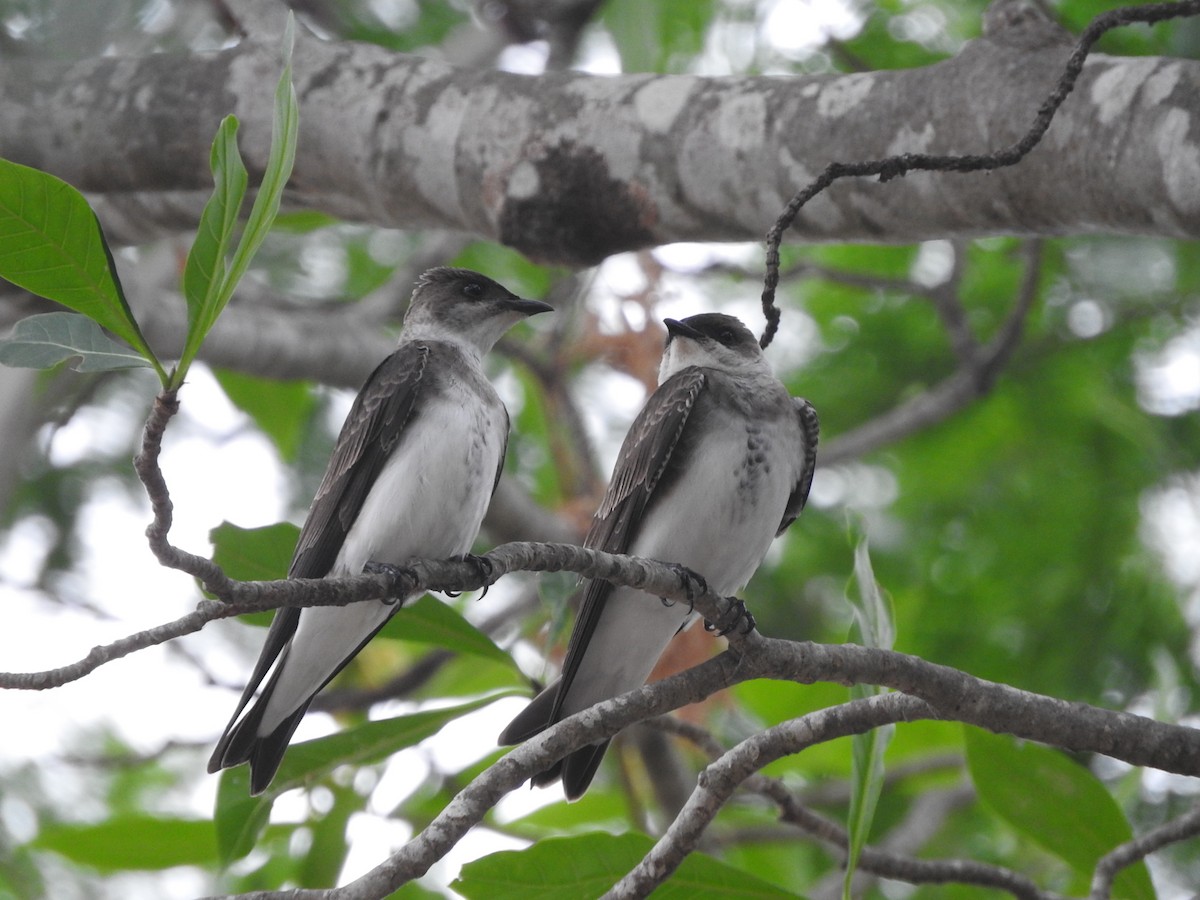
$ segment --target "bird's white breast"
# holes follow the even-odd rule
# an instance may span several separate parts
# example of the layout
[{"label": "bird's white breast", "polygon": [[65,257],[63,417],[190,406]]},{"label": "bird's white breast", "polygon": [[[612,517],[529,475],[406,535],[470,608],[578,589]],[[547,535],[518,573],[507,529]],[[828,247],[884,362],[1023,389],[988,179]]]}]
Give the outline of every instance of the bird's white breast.
[{"label": "bird's white breast", "polygon": [[635,555],[679,563],[703,574],[713,589],[727,595],[743,587],[761,562],[773,540],[797,476],[799,454],[795,436],[788,431],[789,422],[759,424],[731,415],[728,428],[710,430],[694,451],[685,471],[664,497],[658,499],[648,511],[630,551]]},{"label": "bird's white breast", "polygon": [[505,441],[506,417],[495,395],[482,397],[467,385],[454,382],[446,392],[426,402],[383,467],[346,538],[335,565],[335,572],[359,573],[367,560],[400,564],[419,557],[442,558],[469,552],[487,508]]}]

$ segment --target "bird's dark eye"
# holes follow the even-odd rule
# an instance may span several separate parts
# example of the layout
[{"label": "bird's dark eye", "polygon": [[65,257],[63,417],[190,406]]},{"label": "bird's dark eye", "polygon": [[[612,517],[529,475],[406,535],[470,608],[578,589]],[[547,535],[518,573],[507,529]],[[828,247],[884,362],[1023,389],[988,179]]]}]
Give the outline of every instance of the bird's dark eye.
[{"label": "bird's dark eye", "polygon": [[483,295],[483,286],[477,282],[468,282],[463,285],[462,290],[463,294],[471,298],[476,299]]},{"label": "bird's dark eye", "polygon": [[730,329],[722,329],[718,336],[718,340],[723,344],[728,346],[732,344],[735,337],[734,332]]}]

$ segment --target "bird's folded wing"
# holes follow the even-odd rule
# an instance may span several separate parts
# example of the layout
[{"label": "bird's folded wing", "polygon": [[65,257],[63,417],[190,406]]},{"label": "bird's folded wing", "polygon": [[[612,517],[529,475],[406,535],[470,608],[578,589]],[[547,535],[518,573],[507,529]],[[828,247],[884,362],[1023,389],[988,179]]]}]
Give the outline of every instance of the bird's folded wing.
[{"label": "bird's folded wing", "polygon": [[[402,346],[374,370],[356,399],[347,418],[300,535],[289,570],[289,577],[323,577],[329,572],[370,487],[413,414],[429,354],[428,344],[416,342]],[[283,607],[276,612],[263,647],[231,720],[235,722],[298,627],[301,609]]]},{"label": "bird's folded wing", "polygon": [[776,534],[780,535],[796,520],[806,503],[815,471],[819,433],[819,421],[815,408],[804,398],[793,398],[792,402],[800,427],[802,438],[800,448],[802,459],[799,476],[789,497],[780,526]]},{"label": "bird's folded wing", "polygon": [[289,572],[289,577],[324,577],[330,571],[371,487],[391,452],[395,448],[416,411],[431,349],[425,342],[413,342],[403,345],[376,368],[357,397],[344,425],[299,537]]}]

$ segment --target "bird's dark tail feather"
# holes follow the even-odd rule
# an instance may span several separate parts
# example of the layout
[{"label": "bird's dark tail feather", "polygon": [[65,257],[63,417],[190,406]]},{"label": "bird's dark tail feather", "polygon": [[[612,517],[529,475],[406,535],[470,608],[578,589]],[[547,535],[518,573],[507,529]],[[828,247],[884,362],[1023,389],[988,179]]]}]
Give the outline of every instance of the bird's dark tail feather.
[{"label": "bird's dark tail feather", "polygon": [[278,770],[292,737],[308,707],[307,702],[287,717],[269,734],[261,736],[257,733],[266,704],[261,700],[240,720],[230,726],[217,745],[208,763],[208,771],[212,773],[246,762],[250,763],[250,794],[257,797],[267,788]]},{"label": "bird's dark tail feather", "polygon": [[557,721],[556,709],[558,694],[561,682],[556,681],[541,692],[511,721],[498,738],[498,745],[505,746],[519,744],[550,727]]},{"label": "bird's dark tail feather", "polygon": [[[609,744],[607,740],[601,743],[584,747],[570,754],[531,778],[531,784],[536,787],[549,786],[561,778],[567,800],[575,800],[583,795],[592,781]],[[498,743],[503,746],[519,744],[545,730],[562,718],[556,709],[560,682],[556,682],[543,691],[519,714],[510,723],[499,736]]]}]

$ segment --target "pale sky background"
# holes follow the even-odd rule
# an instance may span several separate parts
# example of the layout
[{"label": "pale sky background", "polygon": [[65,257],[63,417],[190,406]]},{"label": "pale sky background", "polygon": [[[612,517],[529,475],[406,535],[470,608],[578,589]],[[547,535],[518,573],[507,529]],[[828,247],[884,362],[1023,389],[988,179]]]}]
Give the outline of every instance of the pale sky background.
[{"label": "pale sky background", "polygon": [[[167,756],[168,764],[196,763],[196,774],[186,795],[162,797],[162,813],[208,817],[212,810],[217,777],[203,774],[203,760],[232,712],[236,693],[207,685],[193,665],[170,648],[156,647],[102,667],[79,682],[48,692],[0,692],[5,738],[0,744],[0,770],[7,772],[37,759],[39,778],[83,821],[104,814],[69,756],[101,755],[96,739],[110,731],[139,753],[154,754],[170,741],[203,745],[202,753]],[[142,535],[150,516],[146,502],[132,503],[121,487],[94,484],[83,511],[84,532],[92,537],[82,566],[63,590],[82,605],[52,603],[28,587],[47,546],[41,524],[27,521],[0,538],[1,669],[31,671],[63,665],[84,656],[91,647],[176,618],[192,610],[200,597],[190,577],[158,567]],[[193,552],[208,553],[208,531],[226,519],[245,528],[271,524],[284,517],[283,470],[272,447],[226,399],[205,367],[198,365],[181,395],[184,410],[168,431],[162,460],[177,512],[171,541]],[[510,698],[447,727],[441,734],[393,758],[374,793],[370,810],[350,822],[351,853],[341,880],[347,881],[365,872],[410,835],[406,826],[386,816],[434,764],[457,768],[492,751],[496,735],[524,701]],[[756,34],[732,27],[719,32],[696,67],[700,74],[727,74],[753,39],[772,41],[781,56],[802,56],[831,34],[848,38],[859,25],[853,2],[780,0],[768,8]],[[1200,598],[1200,486],[1196,478],[1167,486],[1143,498],[1146,540],[1162,552],[1171,575]],[[1142,404],[1156,413],[1175,414],[1200,407],[1200,330],[1191,330],[1141,362],[1138,370]],[[576,390],[604,398],[604,415],[589,413],[588,423],[608,469],[627,425],[643,401],[641,387],[620,375],[592,374]],[[88,408],[60,429],[41,433],[53,463],[64,464],[102,450],[107,434],[127,428],[126,410]],[[884,505],[894,485],[887,471],[859,465],[851,478],[845,472],[819,470],[812,500],[819,505]],[[249,675],[249,657],[231,652],[231,642],[213,635],[218,629],[256,647],[264,632],[234,623],[221,623],[180,642],[222,680],[238,685]],[[623,315],[639,326],[642,309],[615,299],[638,288],[641,276],[631,256],[617,256],[600,266],[593,287],[593,307],[612,325]],[[207,888],[204,880],[185,870],[107,881],[108,896],[172,898],[193,896]],[[718,257],[761,267],[761,246],[751,244],[715,247],[676,244],[657,253],[672,268],[687,271]],[[815,328],[799,311],[789,310],[787,324],[767,355],[781,370],[800,366],[816,349]],[[442,885],[470,858],[520,843],[477,828],[427,878]],[[681,279],[670,279],[655,315],[681,317],[711,308],[710,300]],[[936,284],[948,275],[949,246],[930,241],[919,255],[915,277]],[[0,818],[19,839],[33,834],[32,810],[18,797],[0,797]],[[750,284],[719,307],[760,328],[758,285]],[[616,52],[601,35],[585,43],[588,72],[617,72]],[[1104,328],[1101,308],[1085,301],[1070,311],[1069,324],[1083,337]],[[531,806],[562,799],[556,789],[518,792],[503,802],[501,812],[514,816]],[[503,64],[516,71],[540,71],[545,49],[531,45],[507,50]],[[334,727],[329,716],[309,714],[295,736],[297,741],[327,733]],[[296,791],[276,803],[275,818],[287,821],[304,816],[304,802]],[[907,18],[914,35],[937,28],[925,10]],[[353,395],[342,393],[330,428],[336,431]],[[411,703],[379,706],[376,717],[413,710]],[[156,383],[146,377],[145,404],[151,403]],[[1188,612],[1194,625],[1200,620],[1200,600]]]}]

